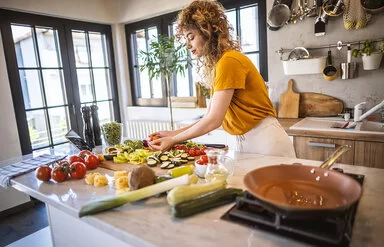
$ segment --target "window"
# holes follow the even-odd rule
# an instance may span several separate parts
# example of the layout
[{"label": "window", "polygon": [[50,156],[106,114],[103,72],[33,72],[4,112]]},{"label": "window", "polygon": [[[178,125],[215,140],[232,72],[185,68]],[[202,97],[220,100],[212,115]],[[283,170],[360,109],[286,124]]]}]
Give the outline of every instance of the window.
[{"label": "window", "polygon": [[82,122],[81,106],[97,104],[100,123],[109,122],[113,120],[120,121],[114,69],[110,26],[36,15],[5,10],[0,9],[1,23],[1,30],[9,78],[22,150],[23,155],[38,150],[54,147],[58,148],[68,145],[64,135],[71,129],[82,135]]},{"label": "window", "polygon": [[[173,36],[176,28],[175,20],[178,12],[175,12],[165,15],[126,25],[125,27],[127,42],[129,66],[131,78],[133,104],[137,106],[167,106],[165,87],[161,79],[149,80],[148,71],[139,71],[140,63],[140,59],[138,55],[140,50],[147,51],[151,40],[159,35]],[[234,28],[236,37],[240,37],[242,52],[252,60],[265,80],[268,81],[267,68],[267,51],[265,13],[266,10],[265,1],[237,0],[222,0],[223,5],[227,10],[227,18]],[[171,92],[172,96],[183,97],[193,96],[196,94],[195,89],[195,82],[199,82],[199,77],[194,68],[190,67],[184,76],[179,74],[173,76],[171,84]]]}]

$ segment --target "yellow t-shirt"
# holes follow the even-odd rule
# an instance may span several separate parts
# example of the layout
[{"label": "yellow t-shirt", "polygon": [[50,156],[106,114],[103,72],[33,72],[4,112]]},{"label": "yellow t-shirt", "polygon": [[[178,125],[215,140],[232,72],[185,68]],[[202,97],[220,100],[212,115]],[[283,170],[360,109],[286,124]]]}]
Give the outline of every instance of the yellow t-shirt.
[{"label": "yellow t-shirt", "polygon": [[276,117],[276,112],[270,99],[269,98],[267,89],[264,80],[250,59],[243,54],[237,51],[232,50],[224,53],[216,65],[214,82],[213,87],[213,92],[228,89],[235,89],[234,94],[222,124],[224,130],[233,135],[241,135],[247,132],[259,123],[263,119],[267,117],[268,115]]}]

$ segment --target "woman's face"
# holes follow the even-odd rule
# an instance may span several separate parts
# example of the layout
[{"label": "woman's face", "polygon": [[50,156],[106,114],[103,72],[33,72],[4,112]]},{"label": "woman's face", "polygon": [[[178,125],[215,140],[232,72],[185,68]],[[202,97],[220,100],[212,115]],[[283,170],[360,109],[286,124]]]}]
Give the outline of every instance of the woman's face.
[{"label": "woman's face", "polygon": [[183,34],[186,40],[187,49],[195,56],[199,58],[200,57],[204,56],[204,54],[203,50],[205,42],[206,42],[203,37],[197,29],[188,29],[183,32]]}]

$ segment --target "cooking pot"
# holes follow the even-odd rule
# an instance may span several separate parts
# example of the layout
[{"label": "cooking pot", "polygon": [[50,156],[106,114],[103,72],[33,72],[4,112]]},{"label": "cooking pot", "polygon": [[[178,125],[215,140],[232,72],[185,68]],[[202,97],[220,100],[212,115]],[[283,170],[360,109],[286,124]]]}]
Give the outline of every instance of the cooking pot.
[{"label": "cooking pot", "polygon": [[245,187],[249,193],[258,199],[265,208],[269,208],[283,215],[299,218],[314,217],[327,215],[344,211],[354,203],[358,201],[361,196],[362,190],[361,185],[354,179],[346,175],[335,170],[328,170],[342,154],[350,149],[350,146],[345,145],[338,148],[330,157],[330,158],[319,167],[310,166],[298,164],[281,164],[268,166],[256,169],[246,174],[243,181]]},{"label": "cooking pot", "polygon": [[337,78],[337,69],[336,67],[332,65],[332,59],[331,52],[329,49],[328,53],[326,66],[323,71],[323,76],[326,80],[331,81]]}]

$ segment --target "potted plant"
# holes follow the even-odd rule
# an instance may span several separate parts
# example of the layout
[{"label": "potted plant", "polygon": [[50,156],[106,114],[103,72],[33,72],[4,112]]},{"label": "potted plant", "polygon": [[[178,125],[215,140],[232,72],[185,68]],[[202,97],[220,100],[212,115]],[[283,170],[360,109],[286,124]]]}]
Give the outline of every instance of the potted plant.
[{"label": "potted plant", "polygon": [[371,70],[378,69],[380,66],[384,51],[384,41],[376,42],[368,40],[367,40],[361,45],[363,46],[359,49],[354,49],[351,54],[355,57],[359,58],[361,57],[363,62],[363,66],[364,70]]},{"label": "potted plant", "polygon": [[170,84],[173,73],[180,73],[184,76],[184,72],[188,67],[191,63],[190,59],[187,55],[187,50],[185,44],[180,43],[175,41],[175,36],[169,37],[162,35],[158,36],[160,37],[155,37],[150,43],[148,52],[140,50],[139,56],[142,58],[142,63],[140,66],[140,71],[147,69],[149,74],[149,79],[157,78],[161,76],[163,81],[166,88],[166,92],[169,106],[170,110],[171,128],[174,129],[173,115],[172,111],[171,92],[171,84]]}]

